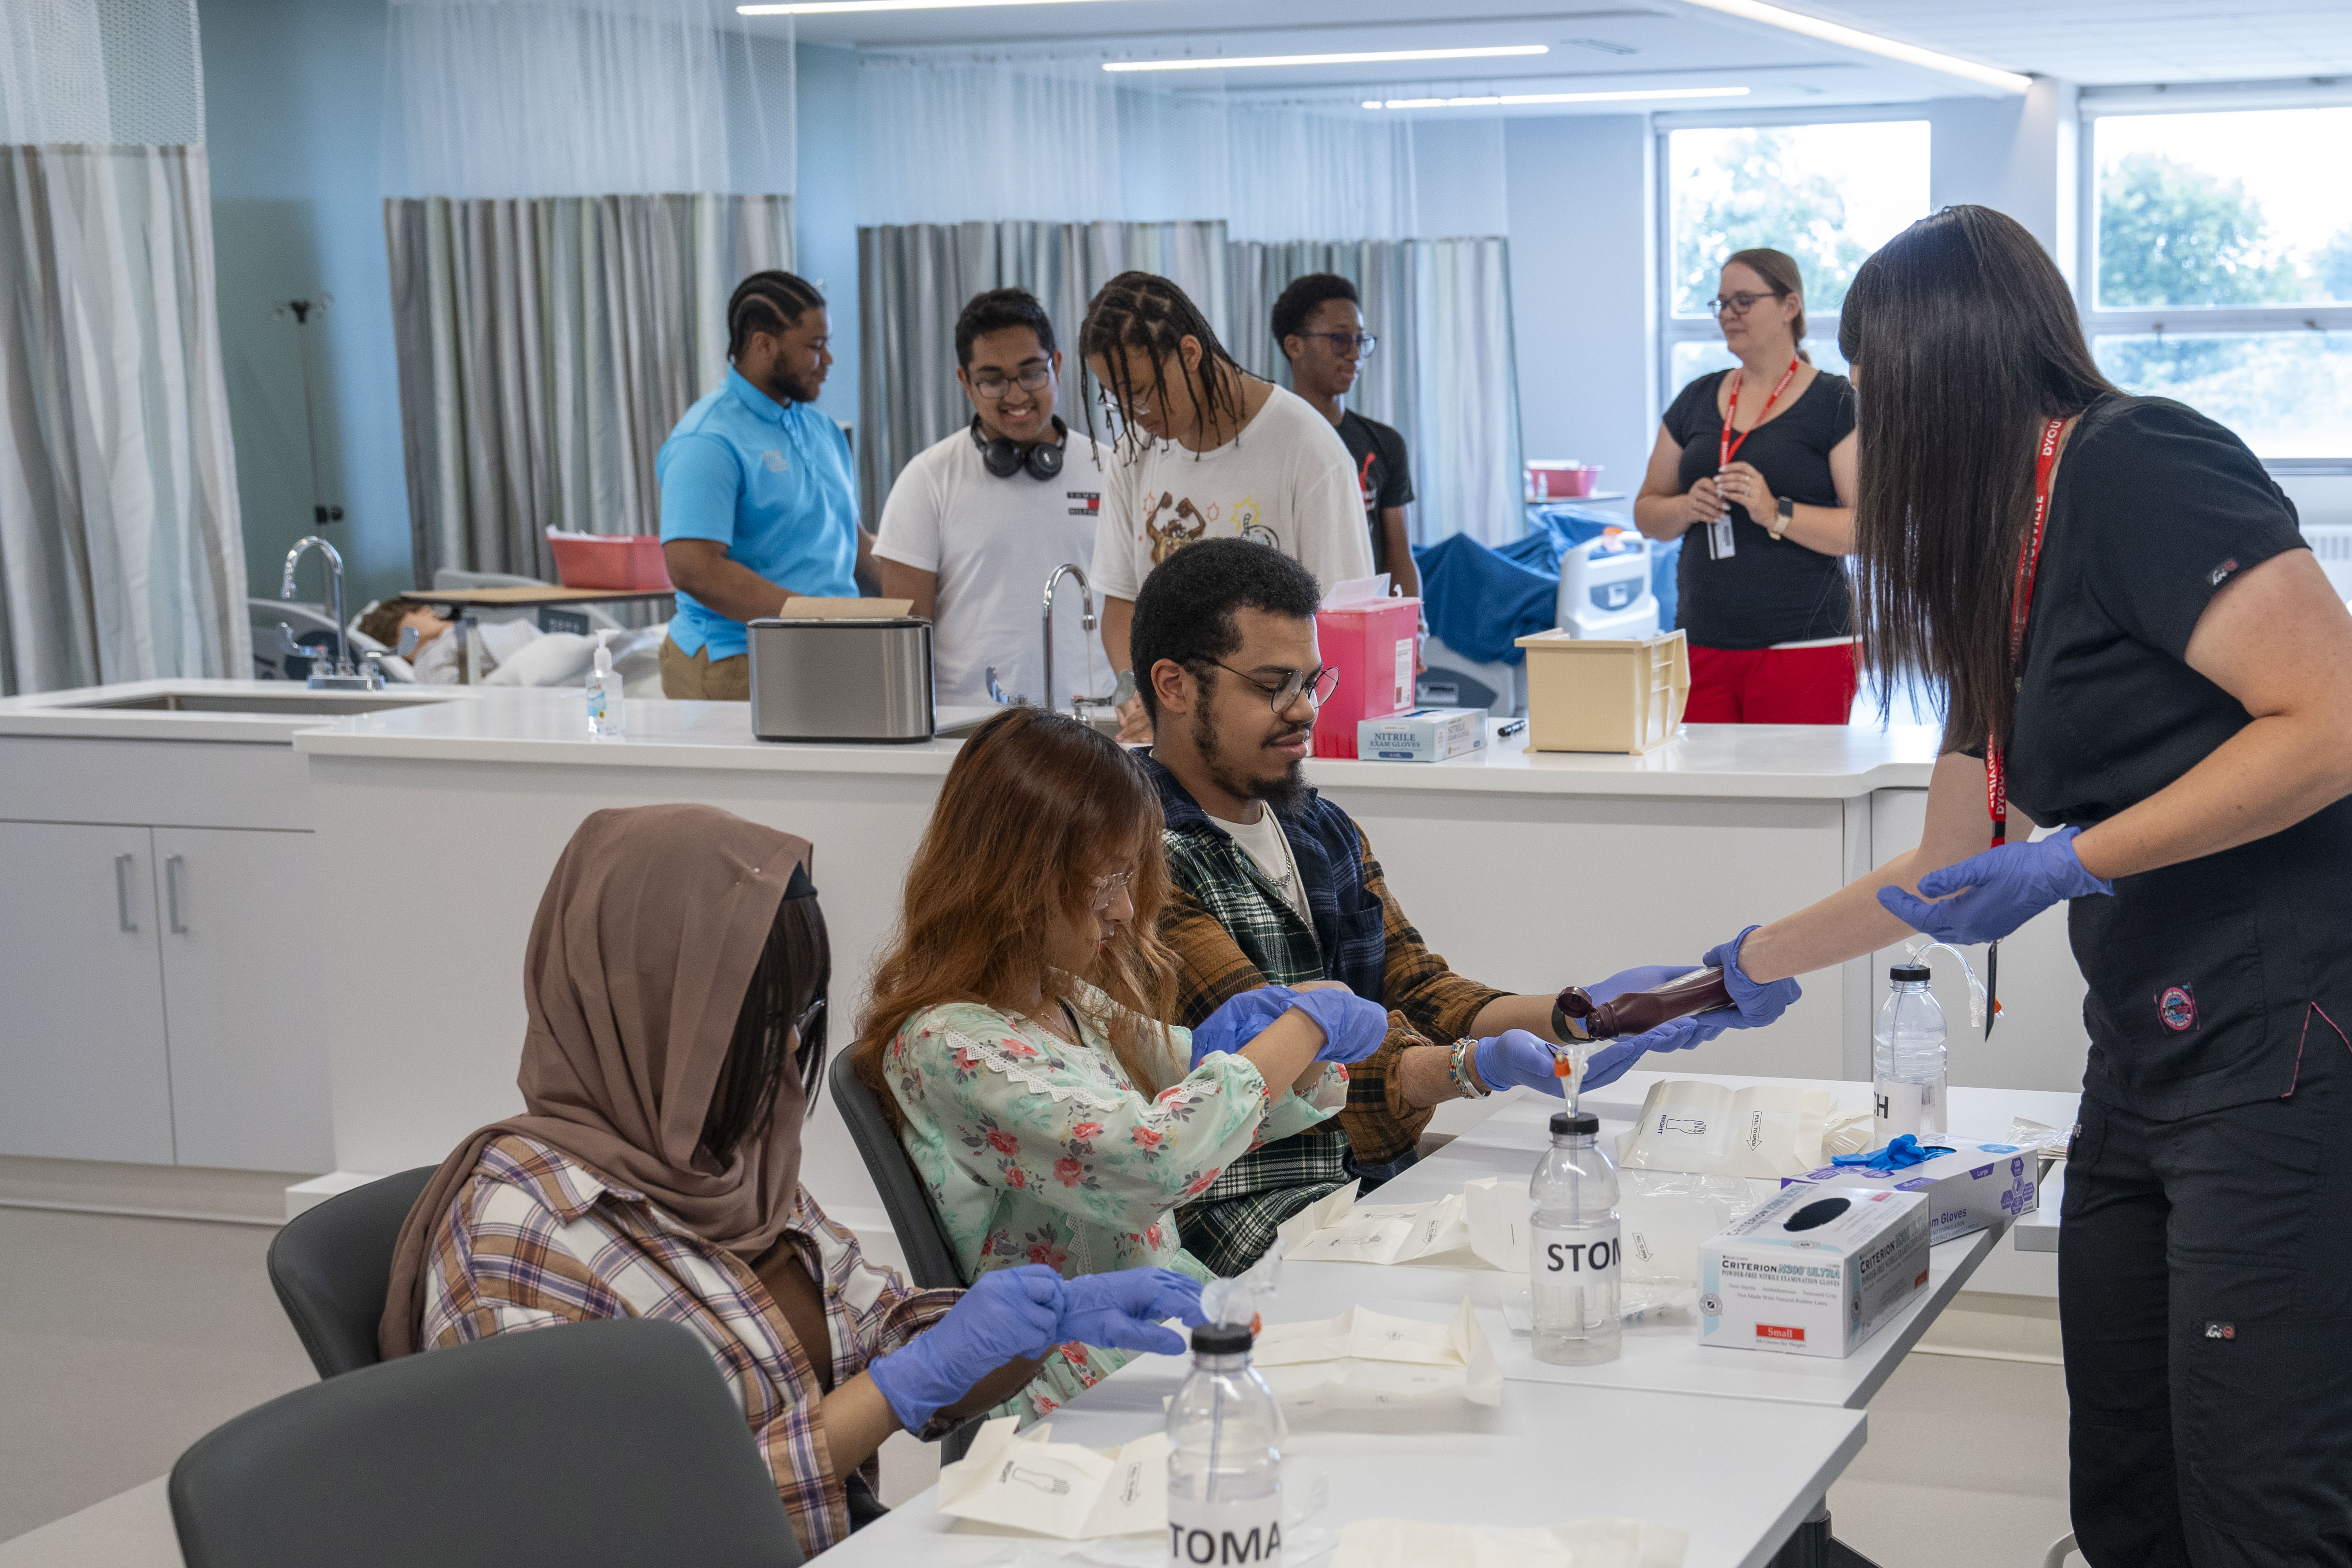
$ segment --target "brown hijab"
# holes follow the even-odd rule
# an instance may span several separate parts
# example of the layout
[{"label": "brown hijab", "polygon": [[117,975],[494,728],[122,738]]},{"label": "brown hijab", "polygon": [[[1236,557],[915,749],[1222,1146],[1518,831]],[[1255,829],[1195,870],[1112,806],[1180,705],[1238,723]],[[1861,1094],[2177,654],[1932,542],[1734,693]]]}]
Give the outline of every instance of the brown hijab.
[{"label": "brown hijab", "polygon": [[784,1228],[797,1192],[804,1101],[798,1074],[786,1070],[766,1136],[748,1138],[723,1171],[698,1168],[696,1152],[742,1004],[794,868],[808,863],[811,844],[712,807],[681,805],[597,811],[583,822],[561,857],[531,926],[524,976],[529,1024],[518,1079],[527,1111],[475,1131],[442,1163],[408,1215],[397,1242],[379,1343],[385,1360],[417,1352],[434,1234],[489,1142],[509,1132],[541,1141],[640,1193],[712,1244],[751,1258],[767,1250]]}]

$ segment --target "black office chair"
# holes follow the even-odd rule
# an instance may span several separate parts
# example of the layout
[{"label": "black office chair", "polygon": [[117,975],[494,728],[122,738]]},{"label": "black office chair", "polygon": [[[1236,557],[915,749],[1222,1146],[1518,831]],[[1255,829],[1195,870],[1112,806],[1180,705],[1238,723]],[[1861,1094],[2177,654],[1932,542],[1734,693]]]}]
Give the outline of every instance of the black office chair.
[{"label": "black office chair", "polygon": [[437,1167],[425,1165],[336,1195],[298,1215],[279,1230],[268,1252],[268,1269],[277,1294],[322,1380],[378,1363],[378,1327],[385,1307],[394,1250],[403,1224]]},{"label": "black office chair", "polygon": [[271,1401],[203,1436],[173,1468],[167,1492],[187,1568],[637,1568],[655,1563],[695,1563],[698,1568],[793,1568],[803,1560],[785,1511],[738,1404],[697,1334],[672,1321],[622,1318],[507,1334],[352,1372]]}]

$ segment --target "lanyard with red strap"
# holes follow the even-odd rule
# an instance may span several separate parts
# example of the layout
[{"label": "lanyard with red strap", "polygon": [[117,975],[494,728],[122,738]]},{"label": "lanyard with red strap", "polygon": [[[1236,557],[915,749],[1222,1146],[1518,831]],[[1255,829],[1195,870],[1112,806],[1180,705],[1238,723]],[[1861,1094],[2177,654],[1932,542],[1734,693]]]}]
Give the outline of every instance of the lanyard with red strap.
[{"label": "lanyard with red strap", "polygon": [[1736,416],[1743,372],[1736,369],[1732,376],[1724,423],[1720,435],[1718,469],[1728,465],[1757,425],[1760,425],[1780,395],[1787,389],[1799,369],[1801,361],[1793,356],[1790,365],[1772,391],[1748,430],[1740,432],[1735,441],[1732,426]]},{"label": "lanyard with red strap", "polygon": [[[2021,660],[2048,513],[2055,462],[2066,421],[2063,416],[2048,420],[2036,456],[2033,511],[2030,533],[2022,542],[2013,587],[2009,644],[2009,666],[2013,683],[2021,686]],[[2006,842],[2008,810],[2005,767],[1996,732],[1989,731],[1986,762],[1991,848],[1999,849]],[[2000,941],[1996,938],[1988,948],[1985,1037],[2001,1011],[1998,996],[1998,959]]]}]

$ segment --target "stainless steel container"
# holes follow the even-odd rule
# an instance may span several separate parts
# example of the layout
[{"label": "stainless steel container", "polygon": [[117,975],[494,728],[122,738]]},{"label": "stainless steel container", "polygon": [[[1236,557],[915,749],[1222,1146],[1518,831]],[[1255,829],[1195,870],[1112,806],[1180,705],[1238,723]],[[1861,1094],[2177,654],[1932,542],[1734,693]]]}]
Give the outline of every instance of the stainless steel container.
[{"label": "stainless steel container", "polygon": [[930,622],[904,616],[870,618],[764,618],[748,622],[750,701],[754,736],[772,742],[901,743],[929,741],[934,733]]}]

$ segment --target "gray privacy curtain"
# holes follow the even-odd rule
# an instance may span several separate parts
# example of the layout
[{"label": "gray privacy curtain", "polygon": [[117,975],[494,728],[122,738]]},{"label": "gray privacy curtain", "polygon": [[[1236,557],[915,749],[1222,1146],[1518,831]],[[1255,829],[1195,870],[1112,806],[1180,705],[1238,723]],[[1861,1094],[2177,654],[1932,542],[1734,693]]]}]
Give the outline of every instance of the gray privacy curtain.
[{"label": "gray privacy curtain", "polygon": [[861,379],[857,447],[864,517],[874,527],[890,486],[912,456],[970,421],[970,407],[955,378],[954,323],[972,295],[997,287],[1026,288],[1045,304],[1066,357],[1059,413],[1073,428],[1086,428],[1076,342],[1087,301],[1100,286],[1123,270],[1142,269],[1171,278],[1192,296],[1222,335],[1228,314],[1228,247],[1223,222],[1093,222],[999,221],[866,226],[858,230]]},{"label": "gray privacy curtain", "polygon": [[546,528],[618,534],[659,531],[654,458],[678,417],[725,374],[726,300],[746,272],[792,265],[791,197],[700,194],[477,199],[389,198],[385,211],[416,582],[444,566],[554,579]]},{"label": "gray privacy curtain", "polygon": [[218,336],[206,162],[202,145],[16,145],[0,146],[0,695],[170,676],[242,676],[251,671],[245,559]]},{"label": "gray privacy curtain", "polygon": [[[1335,271],[1358,284],[1368,329],[1381,340],[1354,395],[1354,406],[1405,434],[1419,501],[1412,513],[1416,541],[1430,542],[1460,531],[1497,545],[1523,533],[1517,405],[1506,239],[1226,242],[1223,223],[1116,223],[976,222],[860,228],[861,414],[858,447],[865,515],[872,521],[898,473],[916,452],[969,420],[969,406],[954,379],[953,324],[966,300],[987,288],[1028,287],[1045,305],[1066,355],[1072,353],[1087,301],[1105,279],[1129,267],[1164,273],[1188,289],[1244,367],[1287,384],[1286,364],[1270,333],[1271,304],[1291,279],[1307,272]],[[1061,415],[1083,428],[1076,363],[1066,362]]]}]

